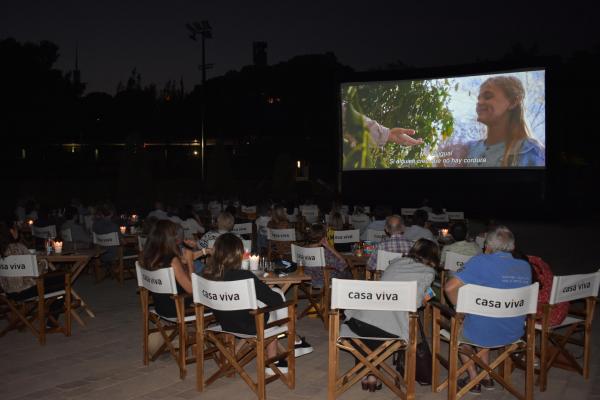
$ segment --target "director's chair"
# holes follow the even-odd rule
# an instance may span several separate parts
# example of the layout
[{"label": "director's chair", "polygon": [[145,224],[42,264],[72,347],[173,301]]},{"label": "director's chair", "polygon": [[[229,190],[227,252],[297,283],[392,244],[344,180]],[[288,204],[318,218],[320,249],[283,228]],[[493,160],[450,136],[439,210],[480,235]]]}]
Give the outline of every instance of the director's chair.
[{"label": "director's chair", "polygon": [[[261,307],[256,297],[254,279],[231,281],[209,281],[193,273],[192,277],[193,293],[196,313],[197,373],[197,391],[203,391],[205,386],[212,384],[219,378],[237,373],[241,377],[260,400],[266,399],[266,385],[279,379],[292,390],[295,386],[295,301],[290,300],[277,307]],[[224,330],[221,325],[207,326],[200,316],[204,315],[206,308],[223,311],[247,310],[253,318],[256,328],[256,335]],[[205,348],[208,342],[217,348],[218,370],[205,380],[204,375],[204,353],[198,350]],[[266,346],[282,336],[287,336],[287,348],[278,347],[278,354],[267,359]],[[256,358],[256,381],[252,378],[244,367]],[[275,363],[285,359],[288,364],[288,373],[282,372]],[[279,314],[272,316],[277,319],[265,322],[265,314],[275,311]],[[267,377],[264,369],[268,366],[273,374]],[[287,315],[283,316],[281,312],[287,310]]]},{"label": "director's chair", "polygon": [[[328,382],[328,399],[333,400],[369,374],[376,377],[399,397],[405,400],[415,399],[415,368],[417,336],[417,282],[391,281],[368,281],[332,279],[331,311],[329,315],[329,336],[328,345],[329,359]],[[346,324],[340,324],[340,310],[357,310],[407,312],[409,323],[409,338],[390,338],[362,337],[353,332]],[[385,362],[399,350],[405,350],[404,375],[399,374],[394,367]],[[340,350],[347,351],[357,359],[358,363],[342,374],[339,373],[340,365]],[[369,349],[362,340],[373,340],[382,342],[375,350]],[[370,293],[372,296],[352,296],[353,293]],[[388,296],[378,298],[376,293],[384,293]]]},{"label": "director's chair", "polygon": [[[533,390],[535,339],[534,320],[537,306],[538,282],[532,285],[514,289],[498,289],[468,284],[460,287],[455,311],[446,305],[432,301],[433,310],[432,369],[432,392],[439,392],[447,388],[449,400],[459,399],[488,375],[496,381],[514,396],[521,400],[533,400]],[[526,325],[524,338],[500,346],[484,347],[468,342],[461,338],[466,314],[470,314],[496,318],[504,318],[525,316]],[[517,390],[512,383],[511,375],[513,370],[512,355],[525,352],[525,366],[526,370],[524,391]],[[461,389],[458,388],[458,379],[472,365],[480,367],[481,372]],[[484,363],[481,358],[483,352],[494,349],[499,350],[496,358],[488,364]],[[449,343],[448,358],[444,358],[441,352],[441,339]],[[444,380],[440,380],[440,365],[448,369],[448,377]],[[470,360],[459,367],[459,354],[467,355]],[[487,299],[486,304],[492,302],[499,308],[483,305],[482,299]],[[505,302],[514,305],[509,308]],[[500,373],[495,371],[500,367]]]}]

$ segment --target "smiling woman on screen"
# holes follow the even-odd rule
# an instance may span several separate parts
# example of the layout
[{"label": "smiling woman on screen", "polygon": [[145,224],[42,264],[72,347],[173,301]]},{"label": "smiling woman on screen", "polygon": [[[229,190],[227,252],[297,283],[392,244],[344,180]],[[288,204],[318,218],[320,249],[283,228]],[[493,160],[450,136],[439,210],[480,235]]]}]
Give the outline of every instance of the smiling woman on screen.
[{"label": "smiling woman on screen", "polygon": [[535,139],[531,135],[525,119],[525,111],[524,106],[525,90],[520,80],[512,76],[500,76],[487,79],[480,87],[476,109],[477,121],[487,126],[487,134],[485,139],[473,141],[467,143],[468,150],[467,159],[473,159],[474,162],[465,163],[465,166],[478,167],[536,167],[545,165],[545,154],[544,147]]}]

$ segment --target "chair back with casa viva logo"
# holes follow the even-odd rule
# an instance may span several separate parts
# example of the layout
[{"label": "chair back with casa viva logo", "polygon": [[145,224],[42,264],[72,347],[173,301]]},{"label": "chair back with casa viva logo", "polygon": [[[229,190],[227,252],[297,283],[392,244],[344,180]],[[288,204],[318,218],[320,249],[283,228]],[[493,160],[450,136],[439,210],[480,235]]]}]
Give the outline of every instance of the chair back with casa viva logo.
[{"label": "chair back with casa viva logo", "polygon": [[29,255],[13,255],[2,258],[0,258],[0,277],[10,278],[17,277],[38,277],[39,273],[36,255],[27,254]]},{"label": "chair back with casa viva logo", "polygon": [[201,304],[212,309],[222,311],[245,310],[256,310],[259,305],[256,297],[254,280],[250,278],[248,279],[232,281],[216,281],[208,280],[196,274],[192,274],[193,299],[194,303]]},{"label": "chair back with casa viva logo", "polygon": [[506,289],[501,289],[469,284],[460,287],[458,293],[458,298],[456,306],[456,311],[460,313],[471,314],[495,318],[504,318],[520,316],[531,314],[536,314],[539,284],[537,282],[531,285],[518,288]]},{"label": "chair back with casa viva logo", "polygon": [[600,270],[593,273],[562,276],[554,276],[551,294],[549,304],[557,304],[563,302],[572,301],[589,297],[596,297],[598,294],[600,283]]},{"label": "chair back with casa viva logo", "polygon": [[326,262],[323,247],[316,247],[312,248],[303,247],[293,244],[291,245],[292,261],[305,267],[311,268],[316,267],[322,267],[326,266]]},{"label": "chair back with casa viva logo", "polygon": [[138,261],[136,261],[136,271],[138,286],[146,289],[151,292],[159,294],[169,294],[176,295],[178,294],[176,281],[173,268],[161,268],[153,271],[142,268]]},{"label": "chair back with casa viva logo", "polygon": [[417,281],[377,281],[355,280],[340,279],[334,278],[332,282],[331,309],[372,310],[395,311],[403,311],[414,312],[418,309],[417,300]]}]

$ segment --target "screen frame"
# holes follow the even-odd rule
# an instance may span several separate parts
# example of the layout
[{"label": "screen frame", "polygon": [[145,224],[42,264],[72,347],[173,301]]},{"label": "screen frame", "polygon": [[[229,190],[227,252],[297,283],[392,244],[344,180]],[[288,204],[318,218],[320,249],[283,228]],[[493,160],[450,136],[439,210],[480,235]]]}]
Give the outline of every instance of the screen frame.
[{"label": "screen frame", "polygon": [[[360,72],[351,74],[338,79],[336,86],[336,104],[338,128],[338,167],[340,172],[339,183],[339,189],[341,190],[341,173],[395,171],[478,171],[546,171],[548,167],[548,97],[548,77],[551,72],[551,67],[546,63],[536,64],[526,66],[510,64],[497,64],[493,66],[471,65],[456,66],[443,68],[417,69],[402,71],[390,71]],[[545,137],[544,150],[545,166],[513,167],[436,167],[374,168],[366,168],[345,170],[343,164],[343,122],[341,106],[341,98],[342,86],[352,84],[405,81],[460,78],[493,74],[503,74],[530,71],[544,71],[544,93],[546,106],[544,107]]]}]

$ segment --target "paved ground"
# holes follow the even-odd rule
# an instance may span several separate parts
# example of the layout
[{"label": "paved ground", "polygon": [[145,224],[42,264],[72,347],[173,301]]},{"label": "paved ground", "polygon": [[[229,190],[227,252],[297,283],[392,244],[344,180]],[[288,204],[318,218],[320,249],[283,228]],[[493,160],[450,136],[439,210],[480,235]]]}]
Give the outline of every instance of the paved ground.
[{"label": "paved ground", "polygon": [[[88,325],[84,329],[74,322],[73,335],[69,338],[59,335],[50,335],[45,346],[40,346],[29,332],[11,332],[0,339],[0,375],[3,381],[0,387],[0,399],[66,399],[107,400],[134,399],[254,399],[253,395],[239,377],[220,379],[201,394],[195,391],[195,365],[189,366],[188,377],[181,382],[175,362],[166,355],[147,367],[142,365],[141,338],[141,313],[134,281],[127,281],[123,287],[112,281],[106,281],[94,286],[90,275],[82,275],[76,287],[97,312],[97,319],[86,318]],[[267,387],[267,397],[271,399],[325,399],[327,371],[327,334],[319,320],[305,318],[299,321],[298,329],[315,348],[315,352],[297,360],[297,387],[293,392],[277,381]],[[594,330],[593,359],[590,380],[586,382],[578,375],[559,370],[551,370],[548,392],[535,392],[535,399],[600,399],[600,348],[600,324],[596,323]],[[583,268],[583,261],[574,266],[568,261],[573,259],[596,260],[594,248],[583,252],[565,252],[565,247],[549,246],[550,259],[558,270],[566,271]],[[341,399],[376,399],[393,398],[392,393],[387,389],[371,394],[355,386],[343,395]],[[538,255],[546,247],[534,240],[539,231],[520,227],[520,236],[531,238],[531,247]],[[445,399],[447,393],[432,394],[429,387],[417,386],[417,399]],[[478,398],[495,399],[513,398],[505,391],[498,389],[492,392],[485,392]],[[573,233],[567,239],[575,244],[593,232],[573,228]],[[546,234],[564,234],[568,227],[549,227],[543,229]],[[522,382],[522,373],[515,372],[515,381]],[[349,356],[342,361],[348,366],[352,361]],[[207,368],[212,367],[207,361]]]}]

